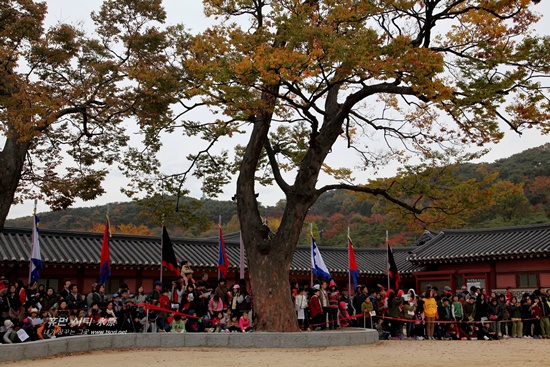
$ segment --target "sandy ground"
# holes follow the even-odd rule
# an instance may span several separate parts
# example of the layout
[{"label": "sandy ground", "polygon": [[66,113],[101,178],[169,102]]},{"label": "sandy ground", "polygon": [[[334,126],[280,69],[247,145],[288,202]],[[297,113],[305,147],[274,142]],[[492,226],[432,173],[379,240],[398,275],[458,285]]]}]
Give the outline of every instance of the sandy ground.
[{"label": "sandy ground", "polygon": [[546,351],[550,344],[550,340],[517,339],[494,341],[382,341],[373,345],[342,347],[329,347],[318,349],[250,349],[204,348],[159,349],[137,350],[99,351],[86,353],[6,363],[5,366],[60,367],[88,366],[103,363],[103,366],[180,366],[184,365],[225,367],[240,366],[299,366],[303,367],[331,365],[338,366],[393,366],[400,365],[410,367],[445,366],[472,364],[487,367],[491,366],[532,365],[547,365]]}]

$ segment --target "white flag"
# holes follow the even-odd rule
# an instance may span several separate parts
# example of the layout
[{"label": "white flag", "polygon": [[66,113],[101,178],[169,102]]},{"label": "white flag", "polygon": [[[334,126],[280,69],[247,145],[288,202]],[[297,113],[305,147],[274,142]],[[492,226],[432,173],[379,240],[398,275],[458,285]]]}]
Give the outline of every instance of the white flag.
[{"label": "white flag", "polygon": [[318,247],[317,246],[315,240],[313,236],[311,236],[311,242],[312,250],[311,248],[312,266],[312,271],[318,278],[327,280],[331,278],[331,276],[323,260]]},{"label": "white flag", "polygon": [[38,227],[39,218],[35,215],[34,216],[32,235],[32,243],[31,254],[30,269],[29,284],[36,282],[40,277],[39,273],[42,268],[42,263],[40,249]]}]

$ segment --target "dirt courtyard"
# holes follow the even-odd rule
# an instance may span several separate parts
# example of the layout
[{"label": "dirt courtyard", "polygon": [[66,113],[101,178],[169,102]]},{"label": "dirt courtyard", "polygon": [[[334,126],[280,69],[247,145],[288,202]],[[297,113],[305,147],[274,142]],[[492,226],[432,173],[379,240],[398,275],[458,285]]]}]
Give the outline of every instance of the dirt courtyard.
[{"label": "dirt courtyard", "polygon": [[546,350],[550,344],[550,340],[518,339],[508,339],[495,341],[381,341],[372,345],[343,347],[331,347],[312,349],[243,349],[221,348],[194,348],[98,351],[73,355],[66,355],[41,359],[5,363],[5,366],[30,367],[67,367],[97,365],[124,366],[140,367],[145,366],[180,366],[185,365],[225,367],[240,366],[320,366],[324,365],[347,366],[391,366],[400,365],[410,367],[445,366],[468,363],[485,367],[494,366],[527,365],[546,365]]}]

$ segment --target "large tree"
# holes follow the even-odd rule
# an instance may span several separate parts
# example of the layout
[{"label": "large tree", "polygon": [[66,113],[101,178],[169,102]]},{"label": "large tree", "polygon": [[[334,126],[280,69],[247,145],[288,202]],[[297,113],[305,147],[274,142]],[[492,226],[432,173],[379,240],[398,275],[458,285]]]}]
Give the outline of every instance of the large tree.
[{"label": "large tree", "polygon": [[102,183],[111,165],[119,159],[121,151],[128,139],[121,122],[130,115],[142,125],[162,124],[175,94],[170,78],[176,79],[177,73],[158,75],[156,65],[160,63],[166,72],[165,35],[154,26],[154,22],[162,22],[166,15],[162,8],[136,5],[123,14],[117,13],[120,27],[108,27],[113,23],[108,14],[97,14],[93,16],[97,29],[93,37],[86,35],[79,25],[58,24],[48,29],[43,28],[47,9],[46,3],[32,0],[7,0],[0,3],[0,140],[3,144],[0,155],[0,230],[3,226],[11,205],[26,198],[41,198],[54,209],[63,209],[71,205],[76,198],[92,200],[105,192]]}]

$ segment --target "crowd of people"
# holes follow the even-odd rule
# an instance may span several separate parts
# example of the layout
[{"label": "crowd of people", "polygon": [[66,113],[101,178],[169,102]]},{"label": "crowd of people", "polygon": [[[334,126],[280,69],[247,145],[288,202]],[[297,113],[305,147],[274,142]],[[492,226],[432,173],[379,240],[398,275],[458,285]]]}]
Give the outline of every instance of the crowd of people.
[{"label": "crowd of people", "polygon": [[537,288],[532,292],[523,292],[519,297],[515,295],[511,287],[507,287],[506,292],[499,294],[493,293],[487,294],[486,289],[473,286],[468,289],[464,286],[454,293],[448,285],[440,292],[436,286],[428,285],[425,291],[419,295],[413,288],[407,291],[387,289],[380,285],[370,290],[365,286],[358,286],[354,295],[350,296],[346,288],[339,289],[332,278],[328,281],[316,281],[312,288],[307,285],[300,286],[296,280],[291,281],[291,293],[296,309],[298,320],[302,330],[315,330],[334,329],[351,326],[371,328],[378,330],[382,339],[452,340],[496,340],[502,338],[526,338],[543,339],[550,338],[550,289]]},{"label": "crowd of people", "polygon": [[[125,283],[111,296],[106,295],[103,284],[93,284],[87,294],[81,293],[76,284],[67,280],[59,293],[36,282],[26,285],[19,279],[13,285],[0,274],[0,342],[5,343],[16,343],[76,335],[143,332],[252,332],[252,298],[243,279],[228,287],[224,278],[218,279],[217,285],[211,285],[205,272],[196,281],[189,262],[182,264],[182,276],[169,283],[155,282],[152,291],[139,286],[132,292]],[[447,285],[440,293],[436,286],[429,285],[424,292],[386,289],[379,285],[370,289],[365,286],[358,286],[353,296],[349,296],[347,288],[338,287],[334,279],[301,285],[295,279],[290,282],[291,295],[300,329],[306,331],[334,330],[339,328],[354,327],[378,329],[381,339],[453,340],[492,340],[502,338],[550,338],[550,288],[546,291],[542,288],[516,296],[510,287],[502,294],[487,294],[485,289],[473,286],[453,292]]]},{"label": "crowd of people", "polygon": [[125,283],[111,296],[106,295],[104,285],[100,284],[93,284],[89,293],[81,293],[76,284],[67,280],[59,293],[51,287],[46,289],[43,285],[34,282],[25,286],[22,280],[17,280],[13,285],[0,274],[0,341],[8,344],[77,335],[114,333],[149,332],[252,332],[251,315],[252,301],[247,289],[246,281],[242,278],[238,283],[228,286],[224,278],[220,278],[216,285],[211,285],[208,279],[208,274],[204,273],[195,281],[190,265],[186,262],[182,267],[182,275],[168,285],[156,280],[153,290],[147,291],[140,285],[132,292]]}]

